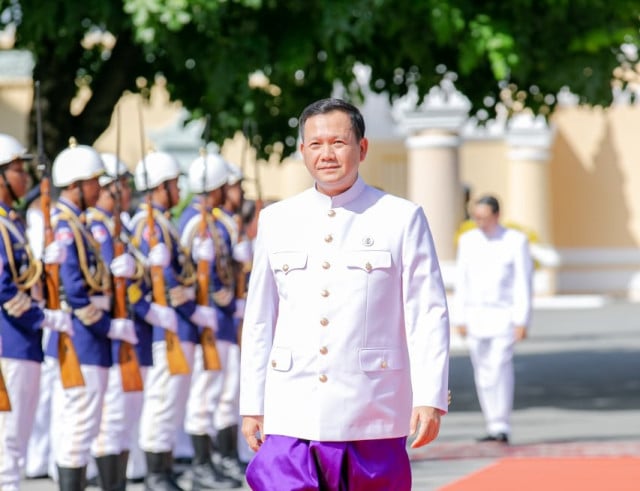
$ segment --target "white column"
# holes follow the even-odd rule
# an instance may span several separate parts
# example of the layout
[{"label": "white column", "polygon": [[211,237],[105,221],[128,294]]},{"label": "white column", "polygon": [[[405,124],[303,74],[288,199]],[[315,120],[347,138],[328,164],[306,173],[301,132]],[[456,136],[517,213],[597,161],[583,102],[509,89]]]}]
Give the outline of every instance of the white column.
[{"label": "white column", "polygon": [[540,242],[532,246],[532,254],[539,264],[534,277],[534,292],[545,295],[556,293],[556,280],[557,254],[550,244],[552,243],[550,217],[550,197],[548,168],[553,132],[542,116],[535,117],[527,112],[512,117],[507,126],[506,139],[508,148],[509,170],[509,220],[536,232]]},{"label": "white column", "polygon": [[407,197],[423,207],[428,218],[439,257],[443,261],[453,261],[455,257],[454,235],[463,218],[463,193],[459,177],[459,165],[460,129],[467,120],[470,103],[453,85],[450,81],[444,81],[441,85],[432,88],[422,104],[414,109],[403,110],[398,119],[401,126],[408,134],[406,141],[408,167],[407,172]]},{"label": "white column", "polygon": [[527,113],[513,116],[507,126],[506,140],[508,146],[509,172],[509,218],[513,221],[529,228],[536,232],[542,242],[547,243],[551,242],[549,179],[548,172],[548,164],[553,133],[543,117],[535,117]]}]

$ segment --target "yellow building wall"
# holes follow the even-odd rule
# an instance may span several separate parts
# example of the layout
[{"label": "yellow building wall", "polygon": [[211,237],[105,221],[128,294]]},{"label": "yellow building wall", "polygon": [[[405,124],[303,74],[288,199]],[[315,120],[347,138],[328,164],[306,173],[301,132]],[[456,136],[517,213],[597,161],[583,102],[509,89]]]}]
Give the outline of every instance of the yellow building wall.
[{"label": "yellow building wall", "polygon": [[555,114],[553,121],[557,128],[549,165],[551,193],[552,227],[555,246],[562,248],[626,248],[640,246],[640,138],[637,133],[640,126],[640,107],[614,107],[607,110],[580,108],[562,109]]}]

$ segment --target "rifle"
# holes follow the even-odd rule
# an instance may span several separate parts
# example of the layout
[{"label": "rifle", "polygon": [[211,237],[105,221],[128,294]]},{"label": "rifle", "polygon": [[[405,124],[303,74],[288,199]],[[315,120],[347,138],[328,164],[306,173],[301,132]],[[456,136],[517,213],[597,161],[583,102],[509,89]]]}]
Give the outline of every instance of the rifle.
[{"label": "rifle", "polygon": [[[40,82],[35,81],[36,101],[38,168],[41,173],[40,189],[41,199],[41,208],[44,224],[44,243],[45,247],[54,242],[54,235],[51,223],[51,195],[50,172],[44,153],[40,99]],[[70,336],[66,333],[60,332],[58,342],[58,354],[62,383],[65,389],[85,385],[78,357]],[[60,298],[59,264],[44,264],[44,280],[46,303],[47,309],[59,310],[61,306]]]},{"label": "rifle", "polygon": [[[216,346],[215,333],[211,327],[203,327],[200,339],[203,352],[203,365],[205,370],[221,370],[221,361]],[[199,260],[197,266],[197,288],[196,301],[198,305],[209,305],[209,289],[210,265],[208,261],[204,260]],[[206,190],[207,176],[206,143],[201,152],[203,163],[201,217],[198,230],[199,236],[204,240],[207,236],[208,220],[207,215],[214,216],[206,210]],[[207,142],[210,125],[210,115],[207,115],[206,123],[204,133],[204,141]]]},{"label": "rifle", "polygon": [[[190,367],[181,347],[178,335],[168,330],[165,330],[165,338],[167,349],[167,361],[170,374],[174,375],[190,373]],[[151,249],[160,242],[157,236],[151,198],[151,192],[148,188],[148,170],[145,159],[144,132],[142,118],[142,110],[139,105],[139,114],[140,132],[142,147],[142,162],[147,190],[146,199],[146,203],[148,211],[147,220],[147,226],[149,230],[149,248]],[[168,305],[165,293],[165,284],[163,268],[160,266],[151,266],[150,271],[153,301],[162,306]]]},{"label": "rifle", "polygon": [[[143,390],[143,383],[138,358],[133,345],[121,340],[118,356],[118,361],[120,368],[122,387],[124,392],[135,392]],[[117,122],[116,137],[116,163],[114,212],[113,217],[113,236],[114,258],[125,253],[125,245],[121,237],[122,229],[121,214],[121,187],[119,169],[120,139],[120,108],[116,105],[116,118]],[[122,277],[113,277],[114,289],[113,318],[127,318],[127,307],[126,298],[127,290],[126,279]]]}]

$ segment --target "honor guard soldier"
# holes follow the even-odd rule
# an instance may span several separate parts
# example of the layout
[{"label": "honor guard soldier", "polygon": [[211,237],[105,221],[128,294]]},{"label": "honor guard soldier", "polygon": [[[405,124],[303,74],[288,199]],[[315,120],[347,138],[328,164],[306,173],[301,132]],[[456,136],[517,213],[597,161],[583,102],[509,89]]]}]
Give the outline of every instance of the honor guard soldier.
[{"label": "honor guard soldier", "polygon": [[[100,487],[106,491],[125,490],[128,458],[132,441],[137,448],[137,431],[143,401],[142,387],[146,368],[151,365],[151,327],[146,322],[136,322],[136,334],[139,340],[132,369],[138,373],[131,373],[120,363],[122,344],[119,340],[112,343],[112,355],[114,362],[109,371],[108,385],[103,406],[100,430],[92,445],[92,453],[96,460]],[[131,280],[130,290],[135,292],[129,306],[143,318],[155,314],[158,319],[176,322],[175,312],[170,308],[151,305],[142,294],[139,284],[143,279],[143,263],[146,259],[137,251],[138,261],[133,256],[136,251],[130,243],[129,234],[119,221],[121,212],[129,209],[131,200],[130,175],[125,164],[113,154],[101,154],[106,172],[98,178],[101,190],[95,207],[87,209],[87,224],[94,238],[99,243],[103,261],[110,263],[113,276]],[[118,255],[115,247],[116,241],[121,241],[121,249],[129,251]],[[138,385],[134,380],[122,380],[128,376],[139,379]],[[126,293],[123,289],[123,303],[126,308]],[[116,228],[120,229],[120,236],[115,238]],[[124,364],[133,362],[127,359]]]},{"label": "honor guard soldier", "polygon": [[[28,183],[28,175],[24,165],[31,158],[24,147],[12,136],[0,133],[0,330],[1,336],[0,351],[1,371],[6,385],[5,390],[11,406],[0,413],[0,489],[8,491],[18,491],[20,479],[20,462],[24,457],[37,406],[38,391],[33,389],[39,387],[41,364],[43,356],[41,327],[72,333],[71,316],[59,310],[40,309],[34,297],[38,288],[43,265],[34,258],[26,239],[25,224],[13,208],[13,203],[25,195]],[[55,241],[44,250],[43,262],[59,264],[65,260],[65,248]]]},{"label": "honor guard soldier", "polygon": [[[104,172],[104,166],[98,153],[90,146],[76,145],[73,140],[70,147],[62,151],[54,161],[52,171],[53,184],[60,190],[60,197],[52,213],[52,223],[56,239],[66,245],[67,259],[60,267],[60,281],[63,300],[71,311],[74,331],[73,343],[79,362],[84,385],[66,389],[59,383],[54,389],[53,402],[53,420],[56,426],[54,444],[60,491],[84,490],[91,443],[98,433],[109,368],[112,364],[111,339],[120,339],[135,344],[137,340],[132,320],[110,318],[109,275],[100,253],[100,247],[85,224],[85,210],[96,204],[100,190],[98,179]],[[54,332],[47,349],[48,354],[58,357],[58,339]],[[119,264],[113,263],[114,273],[119,273]]]},{"label": "honor guard soldier", "polygon": [[195,352],[191,389],[185,423],[185,432],[190,435],[194,450],[194,456],[192,469],[193,479],[192,489],[228,489],[241,486],[241,481],[223,476],[212,464],[211,438],[214,434],[214,414],[225,385],[229,345],[237,338],[233,315],[235,309],[233,268],[230,252],[230,245],[222,233],[222,226],[215,222],[212,210],[223,203],[225,187],[228,179],[228,168],[225,161],[217,154],[203,154],[192,162],[188,171],[189,189],[195,196],[182,213],[179,223],[182,244],[187,249],[198,266],[198,273],[204,266],[204,273],[207,277],[205,282],[198,281],[197,289],[204,290],[202,297],[204,302],[215,306],[216,318],[210,320],[208,327],[216,331],[217,342],[210,349],[217,351],[220,366],[206,366],[206,345]]},{"label": "honor guard soldier", "polygon": [[[147,470],[143,455],[141,464],[137,456],[140,451],[138,443],[139,427],[144,393],[140,390],[123,390],[121,367],[116,363],[119,357],[121,344],[116,342],[111,349],[114,362],[110,372],[100,431],[92,446],[92,452],[98,463],[99,470],[102,461],[104,468],[103,474],[114,474],[114,467],[117,468],[117,482],[102,482],[103,489],[125,489],[129,466],[134,477],[143,477]],[[177,319],[175,311],[169,307],[158,305],[148,300],[150,287],[143,269],[152,264],[164,266],[168,264],[169,254],[165,244],[159,244],[146,256],[133,244],[130,232],[122,219],[120,238],[135,261],[135,270],[121,271],[128,280],[127,297],[129,309],[132,313],[138,342],[135,348],[140,375],[143,385],[148,369],[152,364],[152,325],[162,326],[173,331],[177,331]],[[114,257],[115,212],[126,216],[131,204],[131,174],[124,163],[113,154],[103,152],[101,156],[106,172],[98,179],[102,190],[96,206],[88,210],[88,223],[93,236],[100,245],[104,261],[109,263]]]},{"label": "honor guard soldier", "polygon": [[179,232],[167,214],[179,201],[178,179],[180,175],[180,168],[176,158],[165,152],[152,152],[144,157],[137,165],[134,174],[136,189],[147,193],[147,200],[132,218],[131,227],[135,242],[143,253],[147,253],[157,243],[163,243],[169,251],[169,261],[156,276],[157,266],[151,265],[153,299],[155,303],[169,302],[178,314],[178,340],[173,337],[177,334],[154,322],[153,339],[153,364],[146,377],[140,432],[140,448],[145,452],[148,471],[145,480],[145,489],[149,491],[181,491],[172,474],[172,456],[177,430],[183,425],[190,384],[195,346],[199,341],[198,326],[207,326],[215,316],[215,311],[212,307],[196,305],[193,285],[195,278],[192,262],[181,246]]},{"label": "honor guard soldier", "polygon": [[247,235],[242,214],[244,199],[242,184],[244,177],[241,169],[233,163],[226,162],[229,171],[223,204],[213,211],[222,236],[232,252],[232,260],[235,282],[235,309],[233,314],[236,333],[235,339],[221,339],[222,344],[229,342],[225,365],[225,378],[224,389],[217,402],[214,417],[214,426],[216,434],[216,452],[213,459],[223,473],[243,481],[245,464],[240,462],[239,449],[247,462],[252,457],[243,437],[239,443],[238,425],[239,421],[239,393],[240,357],[239,340],[243,316],[247,282],[252,260],[252,244]]}]

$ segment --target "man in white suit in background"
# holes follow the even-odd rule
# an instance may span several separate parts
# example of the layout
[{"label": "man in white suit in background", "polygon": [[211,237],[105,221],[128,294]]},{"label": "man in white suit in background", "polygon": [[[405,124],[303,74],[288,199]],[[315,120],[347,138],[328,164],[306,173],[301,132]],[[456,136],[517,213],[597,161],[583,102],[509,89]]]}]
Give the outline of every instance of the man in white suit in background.
[{"label": "man in white suit in background", "polygon": [[478,226],[459,237],[455,295],[453,314],[457,333],[467,338],[478,397],[485,420],[488,434],[478,441],[508,443],[511,429],[510,419],[513,405],[514,385],[513,351],[515,342],[526,338],[531,312],[532,286],[532,261],[527,237],[519,231],[505,228],[499,224],[500,210],[498,199],[490,195],[479,198],[473,205],[471,215]]},{"label": "man in white suit in background", "polygon": [[406,446],[407,435],[416,434],[411,447],[423,446],[438,436],[441,415],[447,411],[449,323],[445,291],[426,216],[418,205],[367,186],[357,172],[368,148],[363,117],[355,106],[337,99],[322,99],[305,108],[299,120],[300,152],[316,186],[294,197],[268,206],[261,212],[243,327],[241,362],[241,397],[242,431],[251,448],[258,451],[247,470],[246,479],[253,490],[292,489],[410,491],[411,473]]}]

